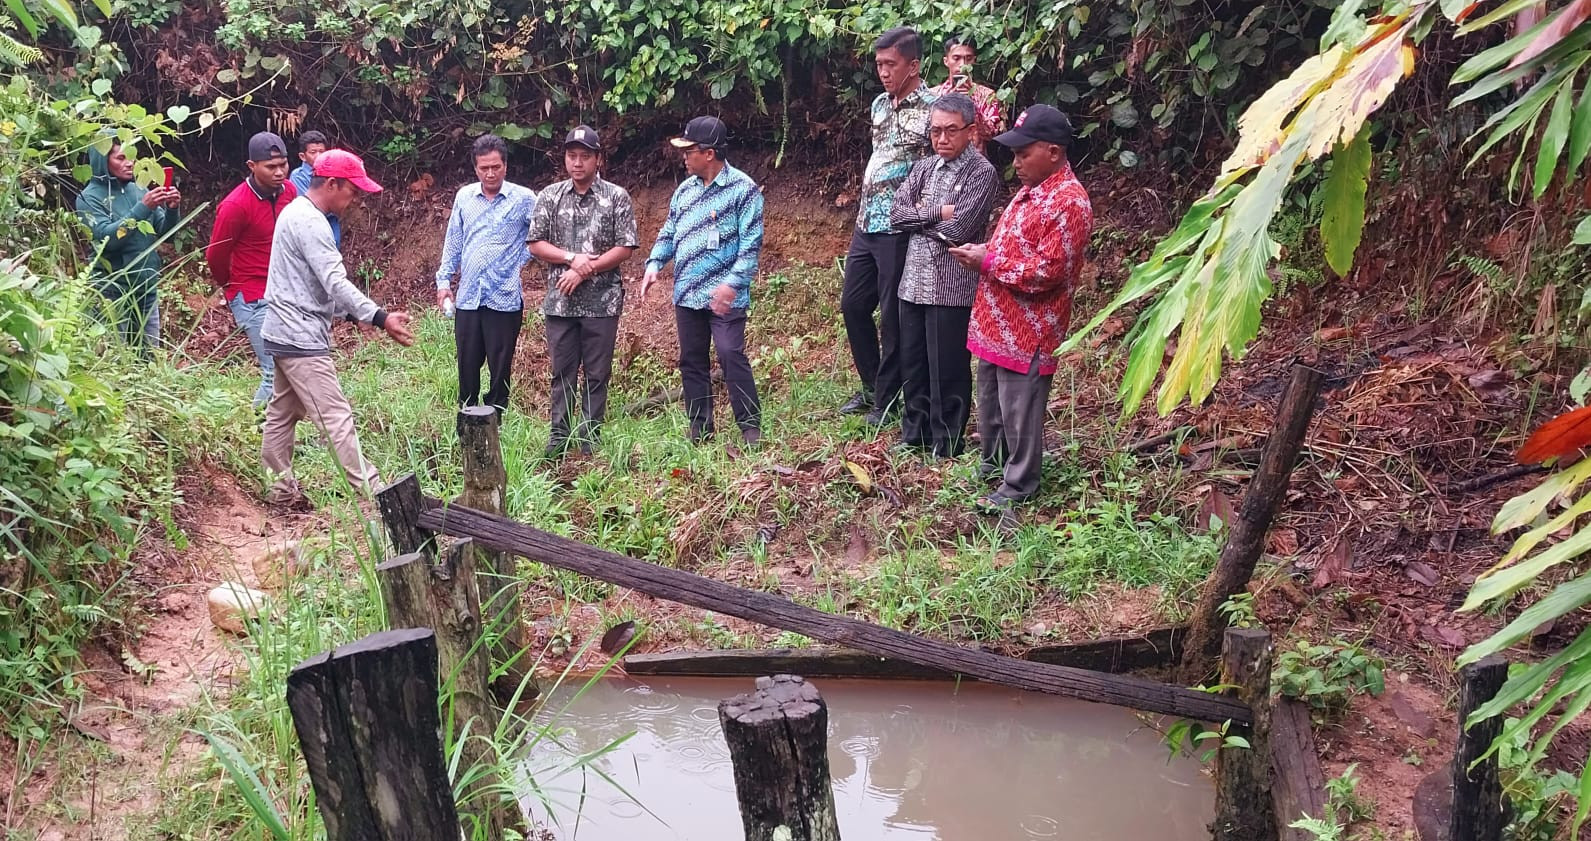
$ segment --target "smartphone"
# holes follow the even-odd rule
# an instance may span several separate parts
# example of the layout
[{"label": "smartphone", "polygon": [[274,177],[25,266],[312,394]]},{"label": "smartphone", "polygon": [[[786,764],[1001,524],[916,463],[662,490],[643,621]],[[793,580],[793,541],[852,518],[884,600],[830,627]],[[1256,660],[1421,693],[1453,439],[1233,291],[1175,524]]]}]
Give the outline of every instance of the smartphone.
[{"label": "smartphone", "polygon": [[951,76],[952,86],[959,87],[965,84],[968,80],[968,75],[964,73],[958,73]]},{"label": "smartphone", "polygon": [[174,168],[169,166],[163,167],[164,179],[164,187],[169,188],[173,187],[174,181]]}]

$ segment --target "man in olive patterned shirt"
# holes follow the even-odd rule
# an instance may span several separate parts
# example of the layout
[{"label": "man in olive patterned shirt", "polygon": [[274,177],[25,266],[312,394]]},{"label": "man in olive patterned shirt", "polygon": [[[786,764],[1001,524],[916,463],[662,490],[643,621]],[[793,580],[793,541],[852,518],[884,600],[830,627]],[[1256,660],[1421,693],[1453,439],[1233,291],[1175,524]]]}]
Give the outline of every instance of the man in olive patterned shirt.
[{"label": "man in olive patterned shirt", "polygon": [[[547,268],[547,290],[543,306],[552,371],[550,436],[545,456],[557,458],[576,440],[584,454],[590,454],[605,415],[609,379],[624,294],[619,266],[631,256],[639,243],[631,199],[625,190],[600,178],[602,150],[597,132],[582,124],[567,134],[564,146],[565,166],[570,178],[545,188],[539,195],[528,235],[531,251]],[[581,395],[583,421],[571,431],[577,381],[583,372]]]}]

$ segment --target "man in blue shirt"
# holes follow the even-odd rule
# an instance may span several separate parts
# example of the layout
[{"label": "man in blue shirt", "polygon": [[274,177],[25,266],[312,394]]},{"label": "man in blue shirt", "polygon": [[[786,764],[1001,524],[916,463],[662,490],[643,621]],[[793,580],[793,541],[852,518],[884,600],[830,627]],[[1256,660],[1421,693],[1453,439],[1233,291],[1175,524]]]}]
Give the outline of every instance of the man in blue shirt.
[{"label": "man in blue shirt", "polygon": [[[311,130],[301,133],[298,140],[301,165],[290,173],[289,179],[294,184],[296,195],[307,195],[312,177],[315,160],[329,148],[329,141],[321,131]],[[340,248],[340,239],[341,231],[339,218],[333,214],[325,214],[331,227],[334,241]]]},{"label": "man in blue shirt", "polygon": [[735,418],[747,445],[756,445],[761,437],[760,406],[754,377],[743,347],[751,281],[756,275],[763,235],[763,198],[759,187],[744,173],[728,165],[722,157],[728,130],[719,119],[704,115],[689,122],[683,136],[669,141],[682,152],[688,176],[671,197],[668,215],[647,262],[640,295],[645,298],[666,263],[675,262],[673,298],[680,349],[679,364],[692,442],[701,442],[713,434],[714,428],[708,341],[716,348]]},{"label": "man in blue shirt", "polygon": [[[446,233],[440,268],[436,275],[436,305],[454,316],[460,405],[480,405],[480,369],[484,361],[490,377],[484,403],[502,411],[507,409],[512,362],[523,319],[522,267],[530,258],[527,238],[535,204],[535,194],[527,188],[506,180],[507,143],[493,134],[483,134],[473,143],[472,154],[479,181],[462,187],[456,194]],[[450,285],[455,273],[460,278],[456,296]]]}]

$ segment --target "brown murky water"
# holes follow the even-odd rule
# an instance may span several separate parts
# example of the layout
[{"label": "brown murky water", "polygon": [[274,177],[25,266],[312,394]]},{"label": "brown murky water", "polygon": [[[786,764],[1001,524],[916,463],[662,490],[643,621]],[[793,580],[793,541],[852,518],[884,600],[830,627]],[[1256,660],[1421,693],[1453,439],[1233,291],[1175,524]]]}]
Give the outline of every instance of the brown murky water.
[{"label": "brown murky water", "polygon": [[[829,752],[841,835],[850,841],[998,841],[1053,838],[1068,841],[1179,841],[1208,838],[1207,824],[1213,814],[1213,787],[1195,761],[1168,761],[1158,736],[1125,710],[988,685],[815,679],[830,708]],[[738,841],[742,836],[730,763],[717,718],[718,701],[752,689],[752,679],[623,679],[599,681],[571,702],[577,686],[560,686],[545,709],[558,726],[560,744],[543,739],[527,763],[538,785],[555,804],[551,813],[533,796],[525,804],[564,841],[626,841],[676,839],[691,841]],[[617,748],[596,760],[585,772],[556,773],[574,756],[596,751],[631,733]]]}]

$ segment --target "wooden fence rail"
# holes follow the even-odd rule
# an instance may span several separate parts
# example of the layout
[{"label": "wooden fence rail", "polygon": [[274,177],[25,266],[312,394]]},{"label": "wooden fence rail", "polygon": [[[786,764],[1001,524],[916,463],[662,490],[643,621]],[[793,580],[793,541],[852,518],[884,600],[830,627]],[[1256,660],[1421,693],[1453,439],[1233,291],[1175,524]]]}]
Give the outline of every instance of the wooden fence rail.
[{"label": "wooden fence rail", "polygon": [[426,498],[420,503],[417,523],[422,530],[474,539],[477,544],[630,588],[652,596],[803,634],[817,640],[1019,688],[1205,721],[1247,724],[1253,718],[1249,706],[1237,700],[1130,676],[1108,675],[1081,669],[1028,662],[919,637],[852,618],[827,614],[770,594],[738,588],[725,583],[592,547],[489,513]]}]

